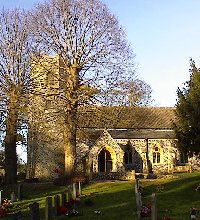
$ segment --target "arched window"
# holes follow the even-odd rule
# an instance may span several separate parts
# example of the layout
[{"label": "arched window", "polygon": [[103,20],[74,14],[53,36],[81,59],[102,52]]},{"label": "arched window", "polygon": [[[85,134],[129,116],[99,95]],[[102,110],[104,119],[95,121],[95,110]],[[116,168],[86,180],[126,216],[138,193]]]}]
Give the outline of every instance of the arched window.
[{"label": "arched window", "polygon": [[124,161],[126,165],[132,164],[133,160],[132,162],[132,151],[133,150],[129,149],[125,151],[124,156]]},{"label": "arched window", "polygon": [[159,147],[155,146],[153,152],[153,164],[157,164],[161,163],[161,149]]}]

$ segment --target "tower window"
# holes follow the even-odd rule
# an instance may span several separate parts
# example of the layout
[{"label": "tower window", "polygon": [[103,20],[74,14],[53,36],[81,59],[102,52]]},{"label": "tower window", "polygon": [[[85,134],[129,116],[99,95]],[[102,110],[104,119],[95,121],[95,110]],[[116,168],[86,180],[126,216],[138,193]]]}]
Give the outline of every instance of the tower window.
[{"label": "tower window", "polygon": [[47,84],[50,86],[54,86],[55,85],[55,81],[54,76],[52,72],[53,71],[48,71],[47,76]]}]

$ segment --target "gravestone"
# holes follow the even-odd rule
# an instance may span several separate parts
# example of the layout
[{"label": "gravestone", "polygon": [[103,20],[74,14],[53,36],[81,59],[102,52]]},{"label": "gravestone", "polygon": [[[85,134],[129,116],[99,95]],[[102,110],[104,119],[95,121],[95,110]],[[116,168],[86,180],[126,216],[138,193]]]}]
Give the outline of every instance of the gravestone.
[{"label": "gravestone", "polygon": [[12,218],[10,219],[15,220],[22,220],[22,215],[21,211],[17,211],[19,212],[16,212],[12,214]]},{"label": "gravestone", "polygon": [[77,194],[75,193],[77,193],[76,188],[76,183],[73,183],[73,199],[76,199]]},{"label": "gravestone", "polygon": [[152,220],[157,220],[157,211],[156,200],[156,196],[154,192],[152,195],[152,201],[151,210],[151,214]]},{"label": "gravestone", "polygon": [[55,212],[55,216],[58,216],[59,213],[58,212],[60,205],[60,196],[59,195],[55,195],[54,198],[54,204]]},{"label": "gravestone", "polygon": [[48,197],[46,198],[45,209],[45,220],[53,220],[53,212],[52,201],[52,197]]},{"label": "gravestone", "polygon": [[16,196],[14,192],[12,192],[11,195],[11,202],[15,202],[16,200]]},{"label": "gravestone", "polygon": [[23,197],[23,185],[22,184],[18,184],[17,188],[18,186],[18,191],[17,189],[18,193],[18,198],[20,201]]},{"label": "gravestone", "polygon": [[2,191],[4,190],[0,190],[0,206],[2,203]]},{"label": "gravestone", "polygon": [[135,194],[136,200],[137,212],[138,220],[142,219],[141,218],[141,213],[142,205],[141,194],[139,190],[140,186],[140,184],[139,179],[136,179],[135,184]]},{"label": "gravestone", "polygon": [[29,205],[30,211],[30,220],[40,220],[39,205],[39,203],[35,202]]},{"label": "gravestone", "polygon": [[79,196],[83,195],[82,194],[81,182],[79,180],[78,187]]},{"label": "gravestone", "polygon": [[65,206],[67,202],[66,193],[62,192],[64,193],[61,193],[61,206]]},{"label": "gravestone", "polygon": [[71,185],[68,185],[67,187],[68,201],[72,198]]}]

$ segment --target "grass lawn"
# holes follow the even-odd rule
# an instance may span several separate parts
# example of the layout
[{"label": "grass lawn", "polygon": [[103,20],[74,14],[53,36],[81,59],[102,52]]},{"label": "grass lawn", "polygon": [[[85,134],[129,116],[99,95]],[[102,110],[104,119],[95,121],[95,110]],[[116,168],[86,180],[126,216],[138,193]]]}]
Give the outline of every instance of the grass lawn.
[{"label": "grass lawn", "polygon": [[[136,214],[136,205],[134,191],[134,182],[122,181],[115,182],[106,182],[92,183],[83,188],[83,196],[77,205],[77,209],[84,215],[81,216],[71,217],[63,216],[58,219],[68,219],[70,218],[79,220],[92,220],[94,219],[105,220],[126,220],[137,219]],[[173,220],[186,220],[190,219],[190,208],[194,207],[200,210],[200,191],[195,191],[195,188],[200,184],[200,172],[196,172],[189,174],[177,174],[175,178],[169,179],[141,180],[143,189],[143,204],[148,204],[151,200],[151,195],[154,191],[157,197],[158,215],[161,219],[166,213]],[[64,187],[55,186],[50,183],[40,183],[38,184],[28,184],[24,185],[24,200],[14,203],[10,210],[12,211],[17,210],[21,210],[23,215],[24,220],[29,219],[28,215],[29,205],[35,201],[40,202],[41,220],[44,219],[44,205],[46,197],[56,195],[67,189]],[[3,197],[10,194],[15,189],[11,187],[5,187],[3,193]],[[91,206],[86,205],[85,201],[89,200],[94,204]],[[93,212],[97,210],[101,211],[100,216]],[[162,186],[162,192],[157,192],[160,185]],[[12,218],[6,217],[7,220]],[[147,220],[149,218],[143,218]]]}]

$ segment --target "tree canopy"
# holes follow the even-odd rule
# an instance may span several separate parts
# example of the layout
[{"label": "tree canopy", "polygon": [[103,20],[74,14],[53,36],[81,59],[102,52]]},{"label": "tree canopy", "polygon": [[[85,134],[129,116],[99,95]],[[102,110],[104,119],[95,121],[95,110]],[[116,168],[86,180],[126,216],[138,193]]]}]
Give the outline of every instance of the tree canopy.
[{"label": "tree canopy", "polygon": [[16,147],[17,141],[17,132],[19,124],[19,119],[21,115],[22,109],[25,104],[25,98],[29,90],[29,83],[30,63],[31,51],[30,46],[32,43],[29,37],[29,29],[27,25],[27,18],[24,12],[17,9],[15,10],[5,10],[3,9],[0,13],[0,101],[2,106],[1,110],[6,118],[5,123],[6,127],[5,142],[5,179],[7,183],[16,183],[17,165]]},{"label": "tree canopy", "polygon": [[[125,33],[123,29],[119,24],[117,18],[111,13],[106,5],[101,0],[50,0],[46,2],[38,4],[33,10],[29,11],[12,10],[8,11],[2,10],[0,14],[0,103],[3,107],[6,125],[1,124],[1,128],[6,128],[5,145],[6,180],[8,184],[16,182],[16,153],[17,133],[19,126],[19,120],[27,104],[32,112],[29,116],[29,126],[35,127],[31,123],[33,118],[37,118],[37,114],[33,115],[36,108],[32,108],[31,98],[35,98],[35,102],[39,96],[45,99],[47,94],[47,89],[35,91],[32,79],[42,75],[43,80],[49,81],[47,84],[55,78],[58,82],[59,88],[59,92],[54,93],[55,89],[50,88],[51,94],[49,92],[48,96],[57,96],[56,100],[57,110],[62,111],[64,148],[65,154],[65,170],[70,174],[74,170],[76,155],[77,108],[81,105],[91,104],[124,105],[146,105],[150,99],[151,89],[144,81],[138,80],[135,74],[135,56],[131,48],[126,39]],[[35,73],[38,71],[33,71],[33,60],[45,69],[46,60],[52,60],[52,64],[57,60],[58,62],[55,67],[55,71],[46,69],[43,73]],[[42,101],[42,105],[46,105],[48,100]],[[57,71],[58,69],[59,74],[50,74]],[[109,98],[114,95],[113,101]],[[40,119],[45,123],[43,119],[42,115]],[[29,95],[34,92],[34,96]],[[105,95],[110,97],[105,99]]]},{"label": "tree canopy", "polygon": [[59,80],[62,85],[59,95],[60,99],[64,100],[63,105],[64,130],[65,169],[67,175],[71,175],[74,169],[76,154],[76,141],[77,119],[77,108],[85,97],[83,94],[89,88],[94,88],[99,91],[105,90],[118,84],[119,80],[129,79],[135,75],[134,71],[134,55],[129,45],[126,40],[125,33],[114,15],[109,11],[108,7],[99,0],[51,0],[43,4],[39,4],[30,14],[30,27],[35,41],[38,45],[40,51],[49,56],[59,56],[59,70],[60,68]]},{"label": "tree canopy", "polygon": [[196,66],[193,60],[191,60],[190,65],[190,79],[184,85],[183,89],[178,88],[177,92],[178,98],[176,108],[176,122],[175,120],[174,127],[175,131],[178,141],[178,146],[185,155],[199,154],[200,150],[200,95],[200,69],[196,67]]}]

